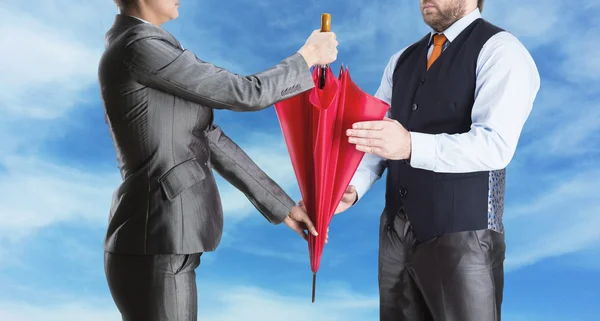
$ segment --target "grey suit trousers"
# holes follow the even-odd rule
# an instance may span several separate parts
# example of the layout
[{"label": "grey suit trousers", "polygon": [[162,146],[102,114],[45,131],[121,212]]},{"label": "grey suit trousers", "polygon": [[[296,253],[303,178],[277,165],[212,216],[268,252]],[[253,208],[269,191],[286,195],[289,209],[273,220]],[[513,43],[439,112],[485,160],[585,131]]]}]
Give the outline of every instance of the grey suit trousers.
[{"label": "grey suit trousers", "polygon": [[503,296],[505,243],[503,234],[490,230],[467,231],[445,235],[423,243],[417,242],[406,213],[402,209],[397,213],[385,212],[381,215],[379,261],[380,317],[380,321],[499,321],[501,317],[501,307]]},{"label": "grey suit trousers", "polygon": [[110,291],[114,301],[122,316],[122,321],[196,321],[198,317],[197,305],[198,304],[195,269],[199,266],[201,253],[193,254],[136,255],[105,252],[105,271]]}]

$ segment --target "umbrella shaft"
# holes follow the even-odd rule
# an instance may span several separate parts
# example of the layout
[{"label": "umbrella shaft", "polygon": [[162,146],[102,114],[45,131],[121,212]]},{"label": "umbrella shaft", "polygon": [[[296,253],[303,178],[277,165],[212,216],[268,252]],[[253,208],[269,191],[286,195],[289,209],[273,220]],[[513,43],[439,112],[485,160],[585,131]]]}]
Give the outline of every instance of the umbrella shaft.
[{"label": "umbrella shaft", "polygon": [[319,89],[323,89],[325,85],[326,77],[326,72],[328,67],[327,65],[323,65],[319,68],[321,68],[321,71],[319,79]]}]

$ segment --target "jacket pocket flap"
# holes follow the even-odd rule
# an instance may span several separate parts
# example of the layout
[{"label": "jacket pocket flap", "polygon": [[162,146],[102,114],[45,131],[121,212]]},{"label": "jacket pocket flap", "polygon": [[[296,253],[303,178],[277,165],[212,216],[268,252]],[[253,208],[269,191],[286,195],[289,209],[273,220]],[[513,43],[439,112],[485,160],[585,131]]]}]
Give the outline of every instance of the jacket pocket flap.
[{"label": "jacket pocket flap", "polygon": [[167,171],[164,175],[159,178],[159,181],[168,199],[172,199],[178,196],[181,192],[203,180],[206,176],[202,168],[195,158],[193,158],[176,165]]}]

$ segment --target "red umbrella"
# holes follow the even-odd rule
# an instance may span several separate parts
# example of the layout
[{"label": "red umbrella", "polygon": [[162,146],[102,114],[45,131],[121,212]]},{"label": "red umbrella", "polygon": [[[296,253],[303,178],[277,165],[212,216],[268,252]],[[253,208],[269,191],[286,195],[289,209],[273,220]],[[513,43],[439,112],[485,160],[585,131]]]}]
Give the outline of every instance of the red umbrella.
[{"label": "red umbrella", "polygon": [[[388,104],[362,91],[351,79],[347,68],[342,67],[338,79],[334,78],[329,66],[315,68],[312,72],[315,88],[275,104],[275,108],[299,186],[303,201],[319,235],[315,238],[310,232],[308,242],[311,267],[313,274],[313,291],[312,300],[314,303],[316,273],[319,268],[327,230],[332,217],[364,154],[349,143],[345,132],[357,121],[382,120],[389,108]],[[328,26],[328,22],[323,18],[323,25]]]}]

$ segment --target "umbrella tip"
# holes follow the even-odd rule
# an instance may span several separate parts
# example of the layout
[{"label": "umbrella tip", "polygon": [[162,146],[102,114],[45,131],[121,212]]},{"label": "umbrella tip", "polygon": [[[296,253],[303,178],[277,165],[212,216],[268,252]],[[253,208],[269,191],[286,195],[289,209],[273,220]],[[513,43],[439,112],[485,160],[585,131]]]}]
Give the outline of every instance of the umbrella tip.
[{"label": "umbrella tip", "polygon": [[313,272],[313,276],[312,289],[312,303],[316,302],[315,301],[315,297],[316,283],[316,272]]}]

